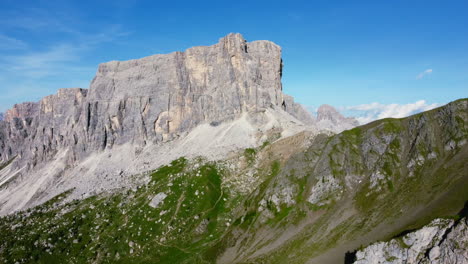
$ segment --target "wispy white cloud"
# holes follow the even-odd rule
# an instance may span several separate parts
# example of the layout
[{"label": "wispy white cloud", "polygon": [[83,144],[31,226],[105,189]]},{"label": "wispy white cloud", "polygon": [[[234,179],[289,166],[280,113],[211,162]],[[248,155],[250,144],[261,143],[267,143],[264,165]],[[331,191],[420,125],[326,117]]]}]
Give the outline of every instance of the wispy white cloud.
[{"label": "wispy white cloud", "polygon": [[378,119],[389,118],[389,117],[396,118],[400,118],[408,116],[414,114],[432,109],[441,105],[436,103],[429,104],[424,100],[420,100],[414,103],[404,104],[383,104],[375,102],[373,103],[347,107],[343,108],[348,114],[354,116],[358,120],[360,124],[365,124]]},{"label": "wispy white cloud", "polygon": [[63,74],[65,70],[69,72],[87,70],[91,67],[95,68],[96,65],[89,66],[87,65],[83,66],[82,60],[84,56],[97,47],[124,37],[131,33],[123,31],[119,25],[111,25],[104,31],[93,33],[76,33],[74,37],[60,43],[56,43],[46,46],[39,50],[26,48],[28,44],[18,39],[15,43],[12,39],[8,45],[21,45],[24,49],[13,54],[9,53],[5,53],[0,56],[0,77],[6,78],[12,74],[19,75],[30,80],[35,79]]},{"label": "wispy white cloud", "polygon": [[94,27],[90,27],[85,20],[71,13],[64,14],[56,13],[51,13],[43,9],[27,9],[25,13],[5,12],[0,15],[0,54],[0,113],[15,103],[26,101],[34,101],[48,94],[55,92],[58,87],[87,87],[97,66],[93,58],[94,53],[105,46],[120,41],[131,34],[120,25],[116,24],[104,24]]},{"label": "wispy white cloud", "polygon": [[24,41],[2,34],[0,34],[0,50],[17,50],[26,49],[28,46]]},{"label": "wispy white cloud", "polygon": [[94,69],[97,65],[83,65],[82,61],[83,57],[95,48],[103,44],[108,43],[131,34],[120,29],[120,25],[109,26],[105,31],[89,34],[82,33],[71,41],[54,44],[48,46],[41,50],[33,51],[28,49],[14,55],[5,55],[0,58],[0,77],[5,74],[9,74],[13,72],[29,79],[34,79],[63,74],[64,71],[75,72],[89,71],[90,67]]},{"label": "wispy white cloud", "polygon": [[51,31],[65,33],[78,33],[71,24],[75,23],[75,21],[79,21],[75,14],[70,12],[64,13],[60,11],[49,8],[38,8],[31,7],[18,10],[10,10],[6,11],[0,15],[0,26],[3,28],[7,28],[29,32],[47,32]]},{"label": "wispy white cloud", "polygon": [[426,69],[426,70],[422,72],[416,76],[416,79],[419,80],[423,78],[428,75],[432,74],[433,70],[434,69]]},{"label": "wispy white cloud", "polygon": [[65,44],[58,44],[60,45],[52,46],[43,51],[30,52],[23,54],[6,56],[4,60],[10,62],[10,69],[16,71],[23,71],[45,69],[53,64],[75,60],[78,58],[77,52],[77,48],[71,45]]},{"label": "wispy white cloud", "polygon": [[[130,35],[128,31],[123,30],[122,26],[117,24],[103,24],[93,27],[87,24],[87,20],[80,16],[79,12],[75,12],[73,6],[62,2],[59,9],[54,6],[30,7],[18,10],[5,10],[0,16],[0,27],[4,30],[12,32],[22,32],[21,36],[36,36],[40,42],[24,39],[19,39],[0,34],[0,79],[4,74],[8,77],[11,72],[19,73],[29,78],[39,78],[52,75],[74,68],[82,68],[84,57],[103,45]],[[3,51],[20,48],[14,52],[1,52]]]},{"label": "wispy white cloud", "polygon": [[103,32],[95,35],[86,35],[80,40],[74,43],[66,42],[55,44],[38,51],[24,50],[26,51],[13,55],[5,55],[0,58],[0,76],[5,75],[9,75],[13,73],[28,79],[38,79],[50,76],[55,76],[63,74],[65,70],[69,72],[88,70],[97,66],[93,65],[83,65],[82,58],[92,49],[100,44],[111,41],[119,37],[121,33],[117,33],[113,35],[107,32]]}]

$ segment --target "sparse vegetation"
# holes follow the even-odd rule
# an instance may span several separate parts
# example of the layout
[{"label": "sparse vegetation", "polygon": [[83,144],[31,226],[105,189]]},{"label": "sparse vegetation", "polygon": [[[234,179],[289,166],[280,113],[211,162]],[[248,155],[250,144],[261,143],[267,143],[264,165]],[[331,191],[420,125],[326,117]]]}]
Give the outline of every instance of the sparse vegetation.
[{"label": "sparse vegetation", "polygon": [[256,153],[257,155],[257,150],[253,148],[246,148],[244,151],[244,155],[248,163],[251,164],[255,161]]},{"label": "sparse vegetation", "polygon": [[[182,158],[152,173],[153,181],[137,190],[116,194],[94,196],[82,201],[73,201],[59,206],[57,201],[65,198],[65,194],[29,211],[2,218],[0,222],[0,231],[3,237],[0,243],[0,262],[10,263],[21,262],[56,263],[87,263],[95,261],[106,263],[124,263],[135,262],[142,263],[158,261],[160,263],[211,262],[209,254],[202,255],[202,249],[210,248],[222,235],[231,223],[231,218],[225,207],[229,191],[220,187],[223,170],[213,163],[203,163],[196,169],[188,169],[188,161]],[[151,198],[159,192],[164,192],[168,195],[159,208],[152,208],[148,205]]]}]

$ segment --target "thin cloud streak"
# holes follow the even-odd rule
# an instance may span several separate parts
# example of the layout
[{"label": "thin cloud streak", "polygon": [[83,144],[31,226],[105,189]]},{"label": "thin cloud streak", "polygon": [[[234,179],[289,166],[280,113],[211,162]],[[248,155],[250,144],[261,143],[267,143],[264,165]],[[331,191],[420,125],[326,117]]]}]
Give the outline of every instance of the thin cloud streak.
[{"label": "thin cloud streak", "polygon": [[[118,24],[102,24],[93,31],[86,30],[85,22],[77,17],[65,16],[61,14],[52,15],[41,9],[30,9],[26,14],[4,13],[0,15],[0,26],[8,32],[20,32],[19,36],[48,35],[60,36],[57,41],[52,41],[33,45],[34,38],[28,40],[20,39],[16,36],[0,32],[0,79],[2,84],[0,88],[0,112],[4,111],[12,105],[24,101],[34,101],[46,95],[54,92],[57,88],[70,86],[87,88],[93,73],[96,69],[96,65],[87,63],[89,55],[106,44],[121,40],[131,34]],[[23,98],[20,102],[17,98]]]},{"label": "thin cloud streak", "polygon": [[419,80],[423,78],[428,75],[432,74],[433,70],[434,69],[426,69],[426,70],[422,72],[416,76],[416,79]]},{"label": "thin cloud streak", "polygon": [[0,34],[0,50],[20,50],[28,48],[28,46],[24,41],[14,38],[10,37],[6,35]]},{"label": "thin cloud streak", "polygon": [[97,47],[101,44],[111,42],[122,37],[128,36],[131,33],[120,30],[120,26],[113,26],[106,31],[93,34],[81,34],[80,39],[71,43],[64,43],[52,45],[41,51],[26,51],[16,55],[7,55],[0,58],[0,67],[4,70],[0,70],[0,76],[13,73],[31,79],[37,79],[49,76],[56,76],[62,74],[65,68],[68,72],[75,71],[89,70],[90,66],[79,66],[82,58],[87,52]]},{"label": "thin cloud streak", "polygon": [[69,24],[79,19],[73,18],[74,16],[69,14],[65,14],[44,8],[27,8],[26,10],[18,11],[14,11],[0,15],[0,25],[4,28],[8,28],[36,33],[39,32],[48,32],[52,30],[56,32],[75,34],[80,33]]},{"label": "thin cloud streak", "polygon": [[5,55],[0,58],[0,77],[14,73],[29,78],[40,78],[48,76],[54,76],[62,73],[65,68],[68,71],[75,69],[82,69],[83,67],[78,66],[82,57],[89,51],[97,47],[101,44],[111,42],[128,35],[131,33],[121,30],[119,25],[110,26],[108,30],[92,34],[87,34],[81,33],[79,38],[72,42],[65,42],[51,45],[40,51],[23,50],[21,53],[14,55]]}]

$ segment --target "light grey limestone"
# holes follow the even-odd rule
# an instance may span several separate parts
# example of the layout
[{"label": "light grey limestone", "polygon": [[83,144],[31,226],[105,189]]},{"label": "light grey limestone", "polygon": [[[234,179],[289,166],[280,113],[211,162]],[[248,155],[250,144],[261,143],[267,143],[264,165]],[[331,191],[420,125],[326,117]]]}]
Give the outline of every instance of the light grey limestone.
[{"label": "light grey limestone", "polygon": [[68,160],[70,167],[91,153],[127,143],[144,146],[149,142],[154,143],[172,140],[202,123],[218,124],[225,121],[230,121],[240,117],[242,113],[262,111],[273,106],[281,107],[284,102],[281,83],[282,65],[280,47],[269,41],[246,42],[240,34],[229,34],[213,46],[195,47],[179,52],[163,55],[156,55],[129,61],[113,61],[99,65],[95,78],[92,80],[89,91],[77,88],[59,90],[57,94],[46,97],[37,103],[25,103],[16,105],[5,113],[5,120],[0,123],[0,161],[4,162],[16,156],[17,167],[26,164],[29,170],[44,161],[51,160],[60,148],[69,148]]},{"label": "light grey limestone", "polygon": [[307,110],[300,104],[296,102],[295,102],[293,97],[288,95],[283,96],[284,100],[283,107],[285,111],[291,114],[291,115],[305,124],[310,125],[315,125],[317,121],[315,117]]},{"label": "light grey limestone", "polygon": [[318,127],[322,129],[328,130],[336,133],[353,128],[359,125],[358,121],[354,118],[350,117],[345,117],[340,113],[333,107],[329,105],[324,104],[319,107],[317,111],[317,115],[316,122]]},{"label": "light grey limestone", "polygon": [[468,263],[468,231],[467,218],[456,221],[449,219],[436,219],[426,226],[416,231],[401,237],[393,239],[387,242],[381,242],[373,244],[357,252],[355,264],[381,263],[396,264],[404,263],[411,264],[416,263],[439,264],[464,264]]},{"label": "light grey limestone", "polygon": [[153,197],[149,204],[152,208],[158,208],[161,203],[163,203],[164,200],[167,196],[167,194],[163,193],[159,193]]},{"label": "light grey limestone", "polygon": [[212,157],[216,153],[226,153],[240,147],[248,148],[267,140],[270,130],[279,130],[283,137],[305,130],[302,122],[291,116],[305,116],[294,112],[301,108],[295,107],[285,109],[285,105],[295,105],[291,97],[285,103],[281,81],[282,69],[281,48],[270,41],[247,42],[240,34],[229,34],[214,45],[190,48],[185,51],[120,62],[116,61],[100,64],[88,90],[79,88],[61,89],[56,94],[48,96],[36,103],[17,104],[5,113],[5,120],[0,122],[0,165],[14,158],[14,162],[0,174],[5,181],[0,188],[0,214],[36,205],[63,191],[74,188],[74,195],[85,196],[129,185],[129,176],[162,165],[166,160],[194,154]]}]

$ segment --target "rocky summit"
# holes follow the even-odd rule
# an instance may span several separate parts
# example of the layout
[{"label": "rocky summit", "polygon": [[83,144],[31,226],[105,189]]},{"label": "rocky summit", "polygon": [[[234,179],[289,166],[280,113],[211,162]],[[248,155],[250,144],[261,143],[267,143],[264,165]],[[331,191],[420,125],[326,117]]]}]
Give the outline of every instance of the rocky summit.
[{"label": "rocky summit", "polygon": [[317,125],[323,129],[327,129],[336,132],[340,132],[358,126],[359,124],[357,120],[353,118],[347,118],[342,115],[333,107],[329,105],[325,104],[318,108],[317,113]]},{"label": "rocky summit", "polygon": [[283,65],[280,46],[268,41],[247,42],[240,34],[229,34],[214,45],[190,48],[185,51],[120,62],[116,61],[100,64],[89,89],[75,88],[61,89],[37,102],[19,103],[4,113],[0,128],[0,263],[326,263],[468,263],[468,234],[466,222],[466,203],[468,196],[468,100],[462,99],[432,110],[402,119],[383,119],[359,127],[356,119],[344,117],[330,105],[322,105],[315,116],[283,92],[281,80]]},{"label": "rocky summit", "polygon": [[57,94],[46,97],[38,103],[25,103],[16,105],[5,113],[4,133],[15,133],[15,136],[2,137],[1,159],[6,160],[14,156],[28,156],[27,168],[35,167],[39,161],[49,160],[59,149],[70,148],[70,163],[81,159],[89,153],[129,142],[140,145],[171,140],[203,123],[219,123],[238,118],[242,113],[252,111],[262,111],[271,107],[281,107],[284,101],[281,89],[281,50],[279,46],[267,41],[246,42],[240,34],[229,34],[214,46],[191,48],[184,52],[176,52],[165,55],[156,55],[137,60],[105,63],[100,65],[88,91],[83,89],[60,89]]},{"label": "rocky summit", "polygon": [[[281,78],[282,64],[280,47],[269,41],[258,41],[247,43],[240,34],[229,34],[213,46],[191,48],[185,51],[122,62],[117,61],[101,64],[88,90],[78,88],[60,89],[57,94],[45,97],[38,103],[24,103],[16,105],[5,113],[5,121],[0,124],[0,159],[5,162],[15,158],[9,172],[4,173],[3,179],[10,182],[10,189],[17,185],[20,192],[28,188],[27,195],[18,200],[8,198],[11,192],[3,191],[0,195],[6,201],[1,208],[0,212],[5,213],[40,203],[58,194],[54,182],[65,180],[66,188],[77,185],[76,181],[82,181],[83,170],[89,170],[89,165],[74,171],[86,158],[106,150],[110,153],[119,146],[126,146],[128,153],[113,161],[121,164],[111,172],[105,166],[89,173],[85,188],[80,195],[96,192],[95,188],[109,189],[129,185],[126,181],[122,184],[114,183],[121,172],[126,170],[135,152],[158,148],[162,143],[182,138],[199,125],[205,124],[214,127],[238,120],[243,116],[249,120],[239,125],[237,132],[224,126],[220,128],[234,133],[249,134],[244,138],[235,137],[233,142],[227,142],[227,149],[253,146],[259,143],[255,130],[260,126],[272,126],[266,129],[280,133],[289,126],[303,127],[302,122],[294,117],[308,119],[306,111],[289,97],[285,100],[282,93]],[[145,161],[147,166],[141,164],[128,174],[137,174],[165,162]],[[190,154],[190,149],[182,149],[182,153],[175,153],[172,158],[177,158]],[[109,183],[96,175],[105,174],[113,178]],[[78,175],[77,180],[66,180],[66,174]],[[274,123],[282,117],[288,124],[284,126]],[[27,182],[32,178],[37,180],[32,185]],[[280,118],[273,112],[284,112]],[[10,195],[18,197],[18,193],[14,190]],[[166,151],[159,156],[170,156]],[[40,170],[39,175],[29,176]]]}]

